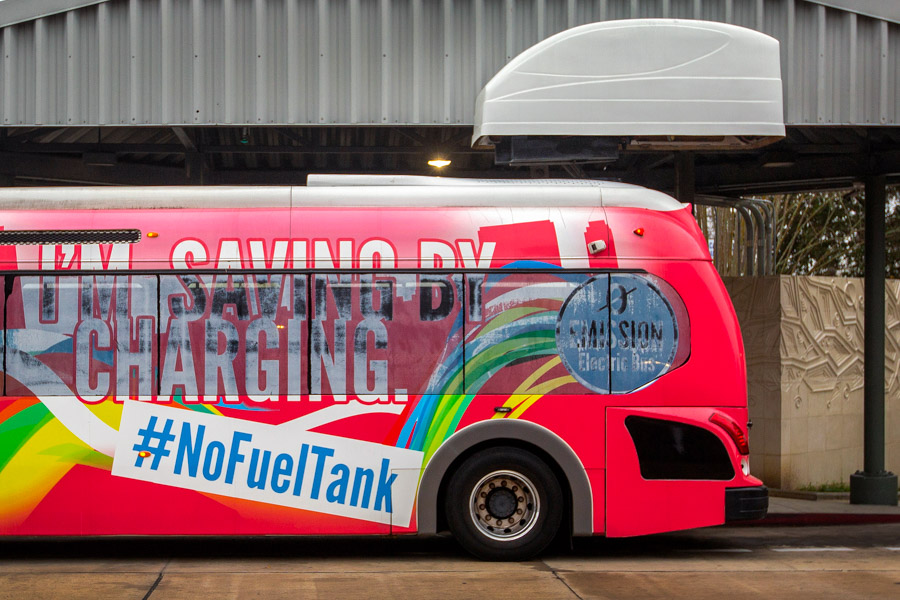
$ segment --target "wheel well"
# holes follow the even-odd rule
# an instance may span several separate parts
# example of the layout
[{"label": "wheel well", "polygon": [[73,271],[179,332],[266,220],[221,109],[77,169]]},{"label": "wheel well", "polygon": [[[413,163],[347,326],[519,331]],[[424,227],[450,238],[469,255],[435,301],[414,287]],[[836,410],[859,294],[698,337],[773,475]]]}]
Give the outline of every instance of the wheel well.
[{"label": "wheel well", "polygon": [[542,460],[551,470],[559,483],[563,493],[564,501],[564,511],[561,532],[571,536],[572,528],[572,495],[570,483],[562,468],[552,456],[538,446],[514,438],[500,438],[478,443],[468,448],[455,458],[443,475],[438,492],[436,513],[437,517],[437,531],[448,531],[448,525],[445,510],[445,505],[448,482],[462,463],[470,457],[484,450],[500,447],[512,447],[527,450]]}]

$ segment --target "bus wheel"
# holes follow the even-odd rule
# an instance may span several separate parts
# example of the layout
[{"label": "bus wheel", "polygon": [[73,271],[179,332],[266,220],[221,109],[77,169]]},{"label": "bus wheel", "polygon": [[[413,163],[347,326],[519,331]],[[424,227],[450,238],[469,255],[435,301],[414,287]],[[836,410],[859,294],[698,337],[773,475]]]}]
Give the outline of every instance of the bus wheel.
[{"label": "bus wheel", "polygon": [[469,458],[453,473],[447,488],[445,512],[451,532],[465,549],[477,557],[488,560],[523,560],[535,556],[553,540],[560,526],[564,509],[560,484],[546,463],[530,452],[513,447],[499,447],[482,451]]}]

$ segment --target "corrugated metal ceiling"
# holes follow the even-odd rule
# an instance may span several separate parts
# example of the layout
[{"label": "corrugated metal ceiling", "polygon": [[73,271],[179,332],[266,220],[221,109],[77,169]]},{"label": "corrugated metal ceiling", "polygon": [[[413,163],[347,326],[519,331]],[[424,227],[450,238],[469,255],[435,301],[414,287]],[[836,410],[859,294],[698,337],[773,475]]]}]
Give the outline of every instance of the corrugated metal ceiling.
[{"label": "corrugated metal ceiling", "polygon": [[[435,174],[424,162],[436,154],[450,154],[454,163],[442,173],[453,176],[510,177],[581,175],[617,179],[668,191],[674,190],[676,165],[686,163],[671,152],[622,152],[615,161],[535,169],[495,166],[493,154],[469,148],[474,97],[486,81],[521,50],[563,29],[597,20],[663,16],[724,21],[758,29],[781,40],[788,135],[783,142],[752,152],[694,154],[697,192],[721,194],[848,187],[870,172],[887,173],[889,181],[900,181],[900,64],[900,25],[803,0],[112,0],[0,29],[0,185],[88,183],[127,184],[304,183],[308,172]],[[61,5],[63,0],[34,0],[36,5]]]},{"label": "corrugated metal ceiling", "polygon": [[474,99],[481,87],[501,66],[525,48],[565,28],[597,20],[645,17],[697,18],[728,22],[760,30],[781,40],[787,124],[896,124],[900,115],[900,25],[804,0],[113,0],[0,29],[0,115],[4,125],[202,125],[225,124],[272,125],[471,125]]}]

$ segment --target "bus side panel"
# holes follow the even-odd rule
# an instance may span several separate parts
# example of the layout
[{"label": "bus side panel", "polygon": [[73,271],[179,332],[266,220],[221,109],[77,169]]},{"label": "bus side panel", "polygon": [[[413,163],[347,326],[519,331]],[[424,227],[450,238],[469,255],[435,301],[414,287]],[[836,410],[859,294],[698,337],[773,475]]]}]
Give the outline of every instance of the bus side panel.
[{"label": "bus side panel", "polygon": [[606,529],[606,469],[586,469],[590,483],[592,492],[593,510],[593,533],[598,534],[604,533]]},{"label": "bus side panel", "polygon": [[[629,415],[668,422],[678,422],[711,431],[727,449],[729,447],[708,421],[711,410],[703,408],[643,409],[608,408],[607,413],[606,535],[610,537],[634,536],[722,524],[725,518],[725,496],[726,480],[681,479],[647,479],[643,477],[635,441],[626,424]],[[734,465],[734,473],[739,473],[739,466]],[[729,458],[734,464],[734,459],[729,451]]]},{"label": "bus side panel", "polygon": [[[0,401],[0,442],[15,441],[12,435],[28,436],[19,448],[0,455],[6,462],[0,472],[0,535],[142,535],[385,534],[389,533],[389,524],[302,509],[180,487],[177,482],[172,485],[115,476],[110,473],[110,460],[86,449],[78,455],[67,456],[84,445],[59,420],[46,413],[43,402],[35,398],[15,397]],[[370,435],[385,435],[396,419],[372,415],[328,426],[335,435],[349,441],[359,426],[368,429]],[[148,403],[158,415],[191,415],[192,411],[174,408],[166,403]],[[296,431],[269,429],[274,434],[260,441],[270,446],[295,437]],[[257,431],[261,426],[247,421],[216,416],[241,431]],[[110,414],[122,410],[122,404],[110,401],[92,405],[92,410]],[[333,479],[330,460],[327,464],[320,495],[324,498]],[[90,428],[97,424],[85,420],[77,424],[67,419],[68,426]],[[270,487],[274,476],[274,459],[270,461],[266,487]],[[21,426],[37,410],[39,423]],[[250,444],[244,443],[241,449],[249,455]],[[306,471],[313,472],[314,463],[311,459]],[[173,443],[170,456],[177,454]],[[246,481],[246,474],[234,483]]]},{"label": "bus side panel", "polygon": [[691,341],[690,356],[685,364],[667,373],[647,387],[617,398],[619,405],[638,406],[726,406],[747,407],[746,372],[743,343],[737,319],[727,292],[711,263],[700,261],[620,261],[624,269],[641,268],[671,284],[681,297],[689,316]]},{"label": "bus side panel", "polygon": [[[711,261],[707,244],[691,212],[690,207],[686,205],[684,209],[671,211],[658,211],[641,208],[621,207],[605,207],[610,233],[610,239],[608,257],[619,260],[658,260],[663,257],[672,260],[690,260]],[[602,260],[603,254],[591,260]]]}]

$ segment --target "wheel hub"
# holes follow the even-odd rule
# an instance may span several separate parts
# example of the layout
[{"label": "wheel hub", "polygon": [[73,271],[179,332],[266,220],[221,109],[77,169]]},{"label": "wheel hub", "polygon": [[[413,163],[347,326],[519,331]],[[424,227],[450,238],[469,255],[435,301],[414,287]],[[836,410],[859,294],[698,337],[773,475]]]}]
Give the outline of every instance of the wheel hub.
[{"label": "wheel hub", "polygon": [[517,497],[513,492],[506,488],[495,488],[488,493],[485,504],[490,515],[498,519],[506,519],[513,515],[516,511],[517,505]]},{"label": "wheel hub", "polygon": [[470,500],[470,511],[471,517],[476,526],[483,534],[492,539],[505,541],[520,538],[529,532],[537,522],[540,509],[540,499],[531,481],[519,472],[505,470],[492,472],[481,479],[474,488]]}]

